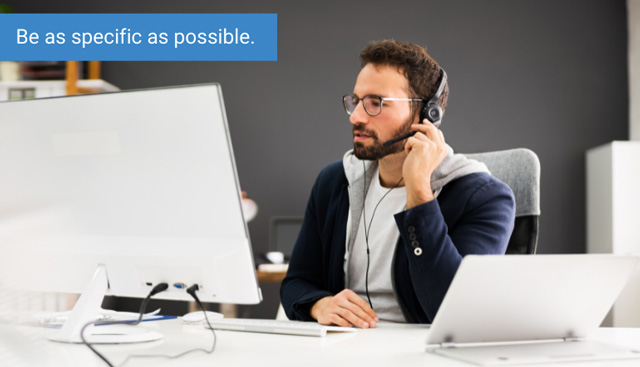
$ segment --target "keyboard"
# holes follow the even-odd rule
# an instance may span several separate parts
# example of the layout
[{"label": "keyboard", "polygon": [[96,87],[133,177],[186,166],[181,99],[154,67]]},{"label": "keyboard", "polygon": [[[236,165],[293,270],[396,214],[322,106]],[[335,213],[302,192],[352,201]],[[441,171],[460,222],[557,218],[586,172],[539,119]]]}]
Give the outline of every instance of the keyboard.
[{"label": "keyboard", "polygon": [[[228,319],[210,320],[211,327],[215,330],[227,330],[251,332],[263,333],[282,334],[309,336],[324,337],[329,332],[352,332],[357,330],[352,327],[345,327],[321,325],[315,322],[307,322],[282,320],[247,319],[233,318]],[[205,321],[204,328],[209,328]]]}]

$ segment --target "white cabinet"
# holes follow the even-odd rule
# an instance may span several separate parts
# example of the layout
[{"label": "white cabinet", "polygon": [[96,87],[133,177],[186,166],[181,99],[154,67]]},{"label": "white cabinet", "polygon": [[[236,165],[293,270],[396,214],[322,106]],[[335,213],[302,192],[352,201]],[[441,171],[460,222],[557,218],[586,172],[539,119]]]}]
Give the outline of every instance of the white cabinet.
[{"label": "white cabinet", "polygon": [[[587,151],[587,253],[640,254],[640,141],[616,141]],[[640,269],[636,269],[635,274],[615,304],[610,315],[612,326],[621,327],[640,327]]]}]

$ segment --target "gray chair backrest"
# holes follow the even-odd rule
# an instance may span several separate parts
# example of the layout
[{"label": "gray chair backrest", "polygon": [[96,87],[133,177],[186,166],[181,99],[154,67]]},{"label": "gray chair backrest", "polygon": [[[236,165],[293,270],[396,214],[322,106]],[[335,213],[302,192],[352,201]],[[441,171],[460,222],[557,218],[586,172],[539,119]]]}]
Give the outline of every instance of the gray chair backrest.
[{"label": "gray chair backrest", "polygon": [[522,148],[508,150],[482,153],[464,154],[469,158],[485,163],[492,175],[508,185],[514,193],[516,204],[516,216],[514,229],[507,248],[507,254],[535,254],[536,250],[539,229],[538,225],[540,213],[540,163],[538,157],[532,150]]}]

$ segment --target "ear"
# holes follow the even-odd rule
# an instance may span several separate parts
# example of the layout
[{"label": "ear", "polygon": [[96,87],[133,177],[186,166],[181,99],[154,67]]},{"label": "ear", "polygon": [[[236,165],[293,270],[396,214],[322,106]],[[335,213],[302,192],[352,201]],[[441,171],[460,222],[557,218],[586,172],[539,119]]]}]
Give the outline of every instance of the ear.
[{"label": "ear", "polygon": [[423,115],[422,111],[424,106],[422,105],[424,104],[420,104],[413,112],[413,120],[412,124],[414,124],[423,123]]}]

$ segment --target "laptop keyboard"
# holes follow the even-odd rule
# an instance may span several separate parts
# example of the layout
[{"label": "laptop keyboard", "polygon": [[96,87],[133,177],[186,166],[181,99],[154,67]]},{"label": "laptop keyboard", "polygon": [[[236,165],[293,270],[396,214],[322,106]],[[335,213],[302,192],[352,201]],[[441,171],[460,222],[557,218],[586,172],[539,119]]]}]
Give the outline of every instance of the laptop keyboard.
[{"label": "laptop keyboard", "polygon": [[[227,330],[251,332],[263,333],[282,334],[309,336],[324,337],[326,333],[331,331],[336,332],[352,332],[357,329],[350,327],[327,326],[312,322],[307,322],[283,320],[247,319],[234,318],[230,319],[210,320],[211,327],[215,330]],[[205,321],[204,327],[209,328]]]}]

